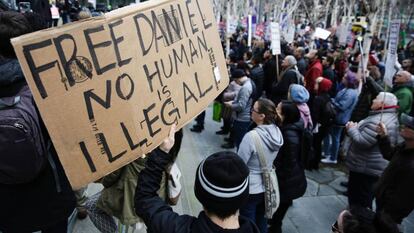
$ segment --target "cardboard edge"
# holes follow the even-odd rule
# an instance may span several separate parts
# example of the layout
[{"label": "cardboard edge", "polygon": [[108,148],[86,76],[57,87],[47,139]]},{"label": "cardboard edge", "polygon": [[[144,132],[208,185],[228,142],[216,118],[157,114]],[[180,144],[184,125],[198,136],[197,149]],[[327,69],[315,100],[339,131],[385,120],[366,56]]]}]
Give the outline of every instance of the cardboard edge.
[{"label": "cardboard edge", "polygon": [[166,4],[170,2],[174,2],[177,0],[150,0],[152,1],[148,1],[123,7],[123,8],[118,9],[104,14],[105,17],[110,20],[117,19],[128,16],[139,11],[144,11],[153,7]]},{"label": "cardboard edge", "polygon": [[49,28],[22,35],[18,37],[12,38],[11,41],[13,47],[18,46],[22,43],[25,42],[29,42],[37,40],[40,38],[47,36],[52,33],[59,33],[69,31],[83,26],[79,26],[81,25],[85,25],[88,23],[93,23],[101,21],[106,21],[105,17],[103,16],[97,16],[99,17],[94,17],[66,24],[56,28]]},{"label": "cardboard edge", "polygon": [[103,21],[107,22],[121,18],[127,17],[137,12],[142,11],[161,5],[168,4],[169,2],[173,2],[176,0],[153,0],[145,2],[124,7],[107,13],[101,16],[93,17],[79,21],[72,22],[58,27],[49,28],[27,34],[17,37],[10,39],[13,46],[19,45],[23,41],[32,41],[44,36],[51,32],[57,32],[68,31],[75,28],[80,27],[80,25],[95,21],[99,21],[103,20]]}]

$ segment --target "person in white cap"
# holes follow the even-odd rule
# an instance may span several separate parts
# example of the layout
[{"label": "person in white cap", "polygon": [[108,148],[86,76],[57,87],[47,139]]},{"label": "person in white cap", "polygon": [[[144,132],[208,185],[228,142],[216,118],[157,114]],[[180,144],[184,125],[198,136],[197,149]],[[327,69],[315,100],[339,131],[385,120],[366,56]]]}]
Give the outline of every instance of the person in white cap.
[{"label": "person in white cap", "polygon": [[384,159],[380,151],[378,142],[376,129],[379,123],[383,123],[387,129],[388,134],[392,145],[396,145],[399,137],[398,130],[399,128],[397,98],[392,93],[380,92],[373,101],[369,116],[357,123],[352,122],[348,122],[346,126],[347,132],[351,140],[351,144],[346,159],[346,165],[350,171],[349,175],[348,192],[348,201],[350,207],[357,206],[372,208],[372,203],[374,195],[374,186],[385,169],[388,164],[388,160]]}]

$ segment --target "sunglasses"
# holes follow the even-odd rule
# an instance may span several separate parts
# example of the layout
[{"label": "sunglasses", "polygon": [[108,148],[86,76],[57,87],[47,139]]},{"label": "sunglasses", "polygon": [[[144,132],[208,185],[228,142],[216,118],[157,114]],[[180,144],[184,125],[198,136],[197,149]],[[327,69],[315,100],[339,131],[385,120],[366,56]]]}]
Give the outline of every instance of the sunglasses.
[{"label": "sunglasses", "polygon": [[333,224],[332,224],[331,228],[331,232],[334,233],[341,233],[339,230],[338,226],[338,222],[337,221]]},{"label": "sunglasses", "polygon": [[254,112],[258,114],[262,114],[261,113],[253,108],[252,107],[251,112]]}]

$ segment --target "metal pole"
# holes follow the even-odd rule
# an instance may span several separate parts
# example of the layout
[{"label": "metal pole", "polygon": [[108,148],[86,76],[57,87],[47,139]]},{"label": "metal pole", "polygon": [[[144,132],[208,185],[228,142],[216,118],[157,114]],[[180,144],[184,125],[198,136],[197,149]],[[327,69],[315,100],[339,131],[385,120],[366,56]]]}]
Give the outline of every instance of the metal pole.
[{"label": "metal pole", "polygon": [[257,17],[257,22],[259,25],[262,21],[262,0],[259,0],[259,6],[258,13],[256,19]]},{"label": "metal pole", "polygon": [[277,54],[276,56],[276,73],[277,71],[276,77],[276,81],[279,82],[280,81],[279,72],[279,59]]}]

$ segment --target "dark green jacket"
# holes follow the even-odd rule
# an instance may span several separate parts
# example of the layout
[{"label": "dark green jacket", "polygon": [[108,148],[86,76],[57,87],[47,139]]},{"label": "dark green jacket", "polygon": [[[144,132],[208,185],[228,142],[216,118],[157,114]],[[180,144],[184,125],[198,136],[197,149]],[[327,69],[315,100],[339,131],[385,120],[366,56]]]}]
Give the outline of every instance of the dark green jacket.
[{"label": "dark green jacket", "polygon": [[[106,213],[119,219],[122,224],[127,225],[132,225],[142,221],[136,214],[134,208],[134,200],[135,192],[140,173],[145,167],[147,158],[140,158],[118,170],[104,177],[101,182],[103,184],[104,188],[96,206]],[[158,191],[159,196],[165,201],[166,196],[166,186],[165,173],[164,171],[160,187]]]}]

